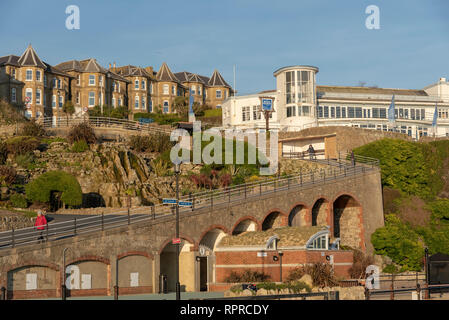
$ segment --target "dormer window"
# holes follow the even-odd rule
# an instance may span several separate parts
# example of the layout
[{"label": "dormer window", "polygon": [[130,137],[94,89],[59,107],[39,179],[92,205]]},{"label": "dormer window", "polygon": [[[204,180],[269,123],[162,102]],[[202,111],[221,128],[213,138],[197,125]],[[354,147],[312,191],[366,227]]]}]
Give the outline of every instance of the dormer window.
[{"label": "dormer window", "polygon": [[280,239],[279,238],[277,235],[274,235],[267,240],[266,245],[266,249],[269,250],[277,250],[277,246]]},{"label": "dormer window", "polygon": [[325,231],[321,231],[312,236],[308,241],[306,245],[307,250],[328,250],[329,246],[329,232],[330,231],[326,230]]}]

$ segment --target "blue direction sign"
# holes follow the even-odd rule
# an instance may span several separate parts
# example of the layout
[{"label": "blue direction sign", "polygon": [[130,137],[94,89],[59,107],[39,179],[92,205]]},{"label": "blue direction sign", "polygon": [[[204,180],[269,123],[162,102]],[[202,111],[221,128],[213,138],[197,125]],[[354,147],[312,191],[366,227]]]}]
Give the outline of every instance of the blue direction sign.
[{"label": "blue direction sign", "polygon": [[179,201],[179,206],[184,207],[192,207],[192,202],[190,201]]},{"label": "blue direction sign", "polygon": [[176,199],[172,199],[164,198],[163,200],[163,204],[176,204],[177,202],[177,200]]},{"label": "blue direction sign", "polygon": [[273,105],[272,107],[273,101],[272,99],[263,98],[262,101],[262,109],[268,111],[272,111]]}]

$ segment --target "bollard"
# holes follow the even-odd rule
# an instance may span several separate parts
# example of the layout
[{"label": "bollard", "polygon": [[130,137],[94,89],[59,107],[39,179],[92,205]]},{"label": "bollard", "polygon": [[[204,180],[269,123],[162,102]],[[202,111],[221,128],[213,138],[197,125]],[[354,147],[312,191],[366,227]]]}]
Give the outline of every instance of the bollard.
[{"label": "bollard", "polygon": [[368,288],[366,286],[365,288],[365,300],[370,300],[370,292]]},{"label": "bollard", "polygon": [[115,285],[114,288],[114,300],[118,300],[119,293],[119,289],[117,285]]}]

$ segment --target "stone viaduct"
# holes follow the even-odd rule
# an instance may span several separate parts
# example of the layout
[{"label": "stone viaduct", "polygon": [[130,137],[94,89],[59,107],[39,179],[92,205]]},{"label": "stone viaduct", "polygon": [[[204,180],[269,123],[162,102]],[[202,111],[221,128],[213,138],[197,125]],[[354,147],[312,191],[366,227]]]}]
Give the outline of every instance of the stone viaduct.
[{"label": "stone viaduct", "polygon": [[[43,297],[60,297],[63,278],[63,253],[65,248],[66,269],[72,288],[69,295],[114,295],[114,286],[118,286],[118,294],[158,292],[160,274],[168,274],[168,286],[171,291],[174,287],[175,247],[171,242],[175,235],[175,217],[170,215],[156,219],[85,234],[63,239],[20,247],[0,249],[0,286],[7,289],[8,298]],[[210,208],[201,208],[181,213],[180,218],[181,251],[180,256],[180,280],[183,291],[199,291],[200,278],[205,271],[209,282],[214,283],[213,254],[214,248],[223,235],[253,230],[264,230],[278,226],[327,224],[333,236],[342,238],[340,243],[372,252],[370,237],[375,230],[383,225],[383,214],[380,169],[376,167],[359,174],[339,178],[308,186],[299,186],[269,194],[250,197],[244,201],[218,204]],[[208,255],[208,268],[200,267],[198,255]]]}]

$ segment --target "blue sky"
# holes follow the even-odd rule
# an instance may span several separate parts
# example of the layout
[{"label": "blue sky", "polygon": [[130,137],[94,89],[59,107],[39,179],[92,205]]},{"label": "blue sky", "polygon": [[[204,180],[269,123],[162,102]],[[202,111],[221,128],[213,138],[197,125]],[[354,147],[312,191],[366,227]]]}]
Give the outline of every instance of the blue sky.
[{"label": "blue sky", "polygon": [[[113,60],[119,65],[153,66],[157,71],[164,60],[174,72],[188,71],[209,76],[217,68],[229,83],[233,85],[233,66],[236,65],[236,87],[240,94],[252,93],[276,87],[272,71],[284,66],[302,64],[320,67],[316,82],[323,85],[358,85],[361,80],[368,85],[393,88],[421,88],[436,81],[441,77],[449,77],[449,1],[445,0],[274,0],[189,0],[140,1],[60,0],[51,1],[19,0],[10,1],[0,0],[0,56],[10,54],[20,55],[30,42],[43,60],[54,65],[67,60],[94,57],[106,68]],[[69,5],[76,5],[80,8],[81,30],[67,30],[65,8]],[[380,30],[367,30],[365,8],[372,3],[380,8]]]}]

